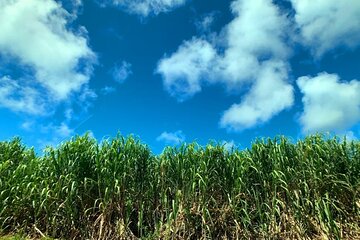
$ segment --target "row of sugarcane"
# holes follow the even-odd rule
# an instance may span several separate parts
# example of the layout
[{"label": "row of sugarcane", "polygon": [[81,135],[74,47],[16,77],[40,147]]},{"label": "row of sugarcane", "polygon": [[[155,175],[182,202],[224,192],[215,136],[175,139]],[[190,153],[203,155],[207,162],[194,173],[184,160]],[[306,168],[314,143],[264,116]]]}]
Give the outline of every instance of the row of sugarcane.
[{"label": "row of sugarcane", "polygon": [[133,136],[123,137],[119,135],[99,143],[89,135],[77,136],[55,148],[47,147],[42,155],[36,154],[34,149],[25,147],[19,138],[0,143],[0,234],[21,233],[31,236],[45,235],[53,238],[70,239],[311,239],[315,238],[354,239],[360,236],[360,142],[315,135],[294,142],[284,137],[256,140],[250,148],[241,150],[234,148],[230,150],[223,145],[214,143],[204,146],[193,143],[175,147],[166,147],[160,155],[152,154],[149,147]]}]

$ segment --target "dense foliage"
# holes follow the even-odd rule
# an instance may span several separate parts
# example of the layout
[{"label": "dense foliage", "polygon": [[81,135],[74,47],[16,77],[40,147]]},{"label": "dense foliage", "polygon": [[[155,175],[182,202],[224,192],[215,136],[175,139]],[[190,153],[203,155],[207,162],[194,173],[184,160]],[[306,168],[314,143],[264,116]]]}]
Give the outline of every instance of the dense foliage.
[{"label": "dense foliage", "polygon": [[293,143],[283,137],[259,140],[253,143],[251,149],[227,151],[222,145],[212,144],[202,147],[194,143],[175,148],[167,147],[160,156],[153,155],[148,147],[134,137],[119,137],[99,143],[86,134],[63,143],[57,148],[47,148],[43,156],[37,156],[32,149],[26,148],[18,138],[0,144],[0,234],[19,233],[68,239],[170,239],[224,239],[263,238],[270,239],[343,238],[352,239],[360,237],[360,143],[327,138],[318,135]]}]

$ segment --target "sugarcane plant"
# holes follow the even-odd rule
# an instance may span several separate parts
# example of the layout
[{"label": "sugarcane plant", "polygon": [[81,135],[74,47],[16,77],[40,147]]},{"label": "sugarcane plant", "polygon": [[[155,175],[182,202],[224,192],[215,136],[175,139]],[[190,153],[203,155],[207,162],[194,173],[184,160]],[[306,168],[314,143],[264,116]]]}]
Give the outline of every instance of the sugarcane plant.
[{"label": "sugarcane plant", "polygon": [[312,135],[296,142],[284,137],[277,137],[273,139],[258,139],[247,149],[227,149],[222,143],[211,143],[205,146],[194,143],[173,147],[166,147],[160,155],[153,155],[149,147],[133,136],[123,137],[119,133],[116,137],[98,142],[88,134],[61,143],[58,147],[47,147],[40,156],[33,148],[28,148],[17,138],[0,143],[0,236],[19,233],[35,237],[40,235],[64,239],[244,239],[308,239],[312,238],[355,239],[360,237],[360,142],[321,135]]}]

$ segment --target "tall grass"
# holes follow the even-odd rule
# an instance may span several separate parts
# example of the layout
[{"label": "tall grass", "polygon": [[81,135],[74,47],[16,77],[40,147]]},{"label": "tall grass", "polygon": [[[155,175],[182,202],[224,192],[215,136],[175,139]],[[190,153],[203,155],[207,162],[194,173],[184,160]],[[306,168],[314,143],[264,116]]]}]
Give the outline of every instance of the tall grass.
[{"label": "tall grass", "polygon": [[47,148],[43,156],[37,156],[32,149],[26,148],[18,138],[0,144],[0,233],[5,234],[22,232],[31,235],[44,235],[55,238],[76,239],[247,239],[306,239],[313,238],[354,239],[360,237],[360,143],[343,141],[336,138],[329,139],[319,135],[312,136],[293,144],[283,137],[255,141],[250,149],[228,151],[222,145],[212,144],[203,147],[193,143],[176,148],[168,147],[158,156],[153,155],[147,146],[134,137],[125,138],[120,136],[99,143],[88,135],[75,137],[56,148]]}]

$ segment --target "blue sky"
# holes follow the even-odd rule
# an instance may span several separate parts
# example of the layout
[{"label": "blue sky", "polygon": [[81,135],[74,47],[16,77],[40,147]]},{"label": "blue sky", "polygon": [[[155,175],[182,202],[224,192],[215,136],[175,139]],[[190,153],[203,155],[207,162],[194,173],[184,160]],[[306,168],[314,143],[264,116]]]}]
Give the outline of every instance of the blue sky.
[{"label": "blue sky", "polygon": [[222,0],[86,0],[1,0],[0,8],[0,140],[6,140],[19,135],[26,144],[40,149],[48,145],[56,145],[74,135],[89,131],[99,140],[116,135],[119,130],[123,135],[134,134],[158,153],[167,145],[196,141],[203,144],[213,140],[232,146],[247,147],[255,138],[282,135],[297,139],[314,132],[328,132],[355,139],[360,135],[360,0],[251,0]]}]

